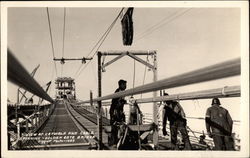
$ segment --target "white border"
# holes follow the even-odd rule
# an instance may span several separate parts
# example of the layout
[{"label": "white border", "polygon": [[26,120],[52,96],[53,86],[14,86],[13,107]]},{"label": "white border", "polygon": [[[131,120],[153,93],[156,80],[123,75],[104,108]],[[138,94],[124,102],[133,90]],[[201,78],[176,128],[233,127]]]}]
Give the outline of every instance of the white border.
[{"label": "white border", "polygon": [[[96,1],[92,2],[86,1],[80,1],[51,2],[48,1],[44,2],[1,2],[1,48],[1,72],[1,115],[2,125],[1,129],[2,133],[1,137],[2,139],[1,145],[2,149],[2,157],[54,157],[58,156],[63,157],[128,157],[132,158],[135,157],[209,157],[249,157],[249,43],[249,31],[248,20],[249,18],[248,1],[220,1],[209,2],[205,1],[178,1],[176,2],[172,1],[166,2],[160,1],[156,2],[136,1]],[[64,7],[129,7],[131,6],[138,7],[169,7],[167,8],[180,7],[205,8],[213,7],[230,8],[234,8],[238,7],[241,8],[241,80],[241,85],[242,89],[241,98],[241,108],[241,128],[244,127],[240,134],[241,138],[241,151],[237,152],[205,151],[183,151],[179,152],[173,151],[83,151],[77,150],[73,151],[68,150],[62,151],[7,151],[7,126],[5,121],[7,117],[7,96],[7,54],[6,56],[7,48],[7,7]]]}]

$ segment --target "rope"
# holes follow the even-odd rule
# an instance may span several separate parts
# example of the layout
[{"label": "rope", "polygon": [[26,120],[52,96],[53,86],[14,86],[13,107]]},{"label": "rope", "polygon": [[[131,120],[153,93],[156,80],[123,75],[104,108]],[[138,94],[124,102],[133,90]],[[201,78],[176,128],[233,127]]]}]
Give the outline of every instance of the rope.
[{"label": "rope", "polygon": [[135,75],[136,69],[136,64],[134,59],[134,64],[133,68],[134,66],[133,71],[133,89],[135,86],[135,77],[136,73]]},{"label": "rope", "polygon": [[[51,28],[50,18],[49,14],[49,10],[47,6],[47,12],[48,22],[49,26],[50,38],[52,49],[53,58],[55,58],[55,54],[54,50],[53,39]],[[56,72],[56,76],[58,76],[57,73],[57,69],[55,61],[54,60],[54,64]]]},{"label": "rope", "polygon": [[[142,85],[146,84],[145,83],[146,74],[147,70],[146,72],[147,69],[147,66],[145,64],[144,71],[143,80]],[[147,64],[149,61],[148,56],[149,52],[149,50],[146,58]],[[141,94],[141,99],[142,97],[142,92]]]}]

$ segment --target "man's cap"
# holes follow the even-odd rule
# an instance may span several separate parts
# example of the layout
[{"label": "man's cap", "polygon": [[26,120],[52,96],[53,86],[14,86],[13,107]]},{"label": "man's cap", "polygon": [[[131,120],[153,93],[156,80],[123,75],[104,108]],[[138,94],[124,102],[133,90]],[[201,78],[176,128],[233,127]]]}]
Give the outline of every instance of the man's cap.
[{"label": "man's cap", "polygon": [[[165,101],[167,104],[170,104],[174,102],[173,100],[169,100]],[[169,96],[169,94],[165,92],[162,94],[165,96]]]},{"label": "man's cap", "polygon": [[220,100],[217,98],[213,98],[211,106],[212,105],[216,105],[214,104],[218,105],[221,105]]},{"label": "man's cap", "polygon": [[118,82],[119,86],[120,85],[124,83],[126,83],[128,82],[122,79],[121,78]]}]

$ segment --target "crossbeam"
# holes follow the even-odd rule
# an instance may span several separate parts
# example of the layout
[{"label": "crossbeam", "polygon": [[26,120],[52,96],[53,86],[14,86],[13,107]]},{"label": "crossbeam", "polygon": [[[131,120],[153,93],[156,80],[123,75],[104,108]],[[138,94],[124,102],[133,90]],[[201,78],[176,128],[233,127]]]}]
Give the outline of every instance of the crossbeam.
[{"label": "crossbeam", "polygon": [[52,60],[57,61],[66,60],[64,61],[69,60],[91,60],[94,58],[87,58],[83,57],[85,58],[55,58]]},{"label": "crossbeam", "polygon": [[73,60],[71,61],[77,60],[81,60],[83,64],[84,63],[85,65],[87,59],[88,60],[92,60],[93,58],[92,57],[90,58],[82,57],[84,58],[65,58],[61,57],[63,58],[55,58],[52,60],[56,61],[60,61],[62,65],[63,63],[64,65],[65,61],[69,61]]},{"label": "crossbeam", "polygon": [[135,55],[154,55],[155,53],[155,51],[153,50],[146,51],[144,50],[138,50],[134,51],[136,50],[124,51],[119,50],[117,51],[103,51],[99,54],[103,56],[107,55],[111,55],[109,56],[113,55],[115,56],[120,55],[126,53],[124,54],[128,53],[131,53]]},{"label": "crossbeam", "polygon": [[141,63],[152,69],[156,69],[154,66],[145,61],[131,53],[128,53],[128,56]]},{"label": "crossbeam", "polygon": [[113,59],[103,65],[102,64],[102,69],[103,69],[109,65],[120,59],[126,55],[126,53],[122,53],[124,54],[119,55]]},{"label": "crossbeam", "polygon": [[[179,75],[168,78],[163,79],[158,81],[141,86],[140,86],[120,92],[93,99],[94,102],[105,100],[132,95],[150,92],[158,90],[160,90],[168,88],[178,87],[195,83],[198,83],[222,78],[240,75],[240,58],[239,58],[232,60],[221,63],[206,67],[196,70]],[[81,103],[89,103],[89,99],[88,101],[78,102]]]},{"label": "crossbeam", "polygon": [[22,98],[20,99],[21,101],[23,97],[27,99],[26,95],[24,94],[28,91],[23,92],[19,89],[18,88],[18,92],[22,94]]}]

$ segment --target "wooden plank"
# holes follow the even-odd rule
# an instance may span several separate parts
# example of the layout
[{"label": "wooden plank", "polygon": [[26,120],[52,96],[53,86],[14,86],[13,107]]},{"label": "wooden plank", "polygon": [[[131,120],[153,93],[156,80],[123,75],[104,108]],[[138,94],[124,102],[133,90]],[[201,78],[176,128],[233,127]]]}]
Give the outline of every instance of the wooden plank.
[{"label": "wooden plank", "polygon": [[120,55],[126,53],[126,54],[130,53],[134,55],[154,55],[155,51],[153,50],[147,50],[149,51],[141,50],[134,50],[124,51],[118,50],[115,50],[111,51],[102,51],[101,54],[102,56],[109,55],[109,56],[113,55],[115,56]]}]

